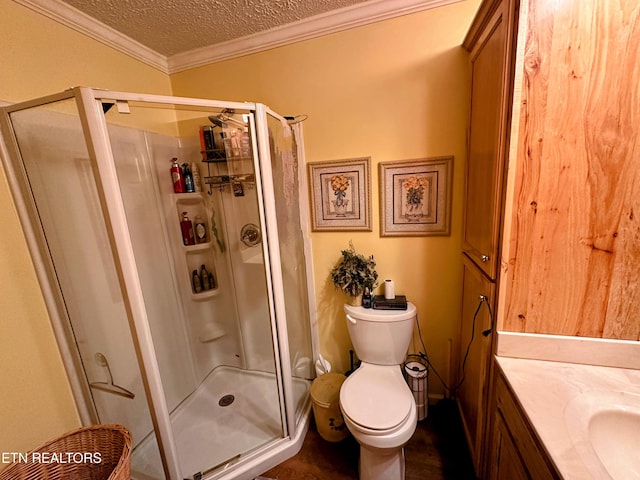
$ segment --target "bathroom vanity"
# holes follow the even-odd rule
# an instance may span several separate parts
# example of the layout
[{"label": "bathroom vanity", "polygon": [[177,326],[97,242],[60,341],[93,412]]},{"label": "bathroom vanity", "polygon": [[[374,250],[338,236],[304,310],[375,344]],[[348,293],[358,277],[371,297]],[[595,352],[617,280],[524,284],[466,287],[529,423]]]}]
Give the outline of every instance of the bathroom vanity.
[{"label": "bathroom vanity", "polygon": [[[487,478],[491,480],[542,479],[638,479],[640,460],[637,454],[640,443],[640,354],[640,345],[635,342],[538,335],[499,333],[493,408],[491,409],[492,422]],[[575,362],[601,363],[596,365]]]}]

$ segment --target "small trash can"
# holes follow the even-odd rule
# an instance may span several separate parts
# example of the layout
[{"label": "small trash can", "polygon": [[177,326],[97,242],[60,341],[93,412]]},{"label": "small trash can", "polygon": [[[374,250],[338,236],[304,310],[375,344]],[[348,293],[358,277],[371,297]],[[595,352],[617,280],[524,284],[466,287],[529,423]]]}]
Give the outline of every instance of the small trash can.
[{"label": "small trash can", "polygon": [[427,417],[428,409],[428,367],[425,360],[420,355],[409,355],[404,365],[405,378],[409,387],[413,394],[416,403],[417,421],[423,420]]},{"label": "small trash can", "polygon": [[347,376],[337,373],[327,373],[317,377],[312,383],[310,391],[314,416],[318,432],[323,439],[330,442],[338,442],[346,438],[349,433],[342,416],[339,403],[340,388]]}]

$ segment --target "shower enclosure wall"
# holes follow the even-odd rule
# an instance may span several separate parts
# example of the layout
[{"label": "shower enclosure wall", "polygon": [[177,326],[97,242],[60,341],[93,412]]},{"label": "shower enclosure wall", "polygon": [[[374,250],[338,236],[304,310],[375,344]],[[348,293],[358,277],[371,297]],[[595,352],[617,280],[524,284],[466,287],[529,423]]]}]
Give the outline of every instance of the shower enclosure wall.
[{"label": "shower enclosure wall", "polygon": [[[252,478],[296,452],[306,431],[309,414],[309,383],[313,376],[313,334],[306,225],[300,210],[301,181],[297,142],[302,131],[261,104],[210,101],[76,88],[63,93],[2,109],[3,136],[7,149],[6,169],[83,422],[125,424],[133,433],[132,477],[137,480],[199,478]],[[170,172],[173,157],[201,173],[196,192],[175,193]],[[183,241],[182,216],[204,225],[199,242]]]}]

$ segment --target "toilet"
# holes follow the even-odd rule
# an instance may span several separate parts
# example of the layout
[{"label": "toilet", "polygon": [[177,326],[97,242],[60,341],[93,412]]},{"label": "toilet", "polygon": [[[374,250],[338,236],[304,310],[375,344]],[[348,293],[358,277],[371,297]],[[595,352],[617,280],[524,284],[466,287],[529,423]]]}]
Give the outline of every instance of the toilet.
[{"label": "toilet", "polygon": [[340,406],[345,424],[360,446],[359,475],[360,480],[403,480],[405,476],[404,447],[416,430],[417,418],[415,399],[403,376],[402,368],[412,336],[416,313],[416,307],[409,302],[407,310],[380,310],[344,305],[349,333],[356,353],[362,364],[343,383],[340,392]]}]

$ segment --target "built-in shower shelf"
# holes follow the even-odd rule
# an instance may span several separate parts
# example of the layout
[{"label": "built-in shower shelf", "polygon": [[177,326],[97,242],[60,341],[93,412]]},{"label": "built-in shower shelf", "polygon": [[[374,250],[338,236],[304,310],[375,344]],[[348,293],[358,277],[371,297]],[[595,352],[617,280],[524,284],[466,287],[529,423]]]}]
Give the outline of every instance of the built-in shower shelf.
[{"label": "built-in shower shelf", "polygon": [[172,195],[175,201],[178,201],[188,203],[192,202],[194,203],[202,201],[202,192],[192,192],[188,193],[173,193]]},{"label": "built-in shower shelf", "polygon": [[[210,218],[211,213],[207,207],[207,194],[202,192],[194,193],[175,193],[170,196],[175,208],[175,216],[171,213],[175,223],[174,229],[176,237],[176,243],[179,247],[183,261],[179,269],[184,269],[187,275],[183,280],[184,284],[189,286],[190,297],[191,301],[205,301],[219,295],[215,249],[210,230],[210,224],[206,219]],[[195,229],[196,221],[203,221],[206,233],[205,242],[190,245],[184,245],[180,224],[183,212],[191,221]],[[203,266],[207,272],[207,281],[203,280],[202,271]],[[200,285],[196,285],[194,275],[197,271]],[[215,288],[205,288],[211,285]]]},{"label": "built-in shower shelf", "polygon": [[185,192],[181,193],[173,193],[171,194],[175,199],[188,200],[192,199],[197,200],[197,199],[202,197],[203,192]]},{"label": "built-in shower shelf", "polygon": [[197,251],[206,250],[212,247],[212,243],[209,241],[198,244],[185,246],[185,245],[182,246],[186,252],[193,252]]},{"label": "built-in shower shelf", "polygon": [[207,343],[218,339],[225,335],[226,335],[226,331],[220,324],[216,323],[211,323],[206,325],[201,331],[199,335],[199,341],[203,343]]},{"label": "built-in shower shelf", "polygon": [[213,288],[215,289],[212,289],[197,293],[192,293],[190,297],[194,300],[199,301],[207,300],[218,295],[219,293],[219,289],[217,288]]}]

